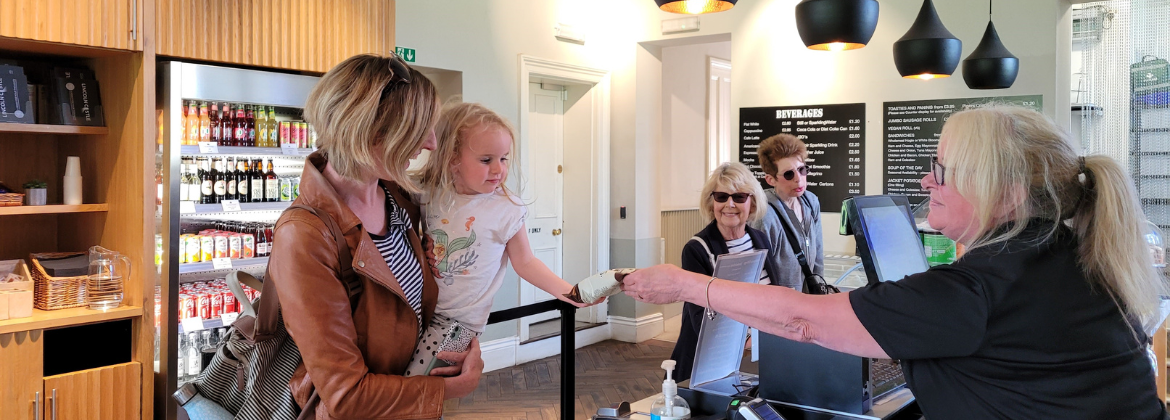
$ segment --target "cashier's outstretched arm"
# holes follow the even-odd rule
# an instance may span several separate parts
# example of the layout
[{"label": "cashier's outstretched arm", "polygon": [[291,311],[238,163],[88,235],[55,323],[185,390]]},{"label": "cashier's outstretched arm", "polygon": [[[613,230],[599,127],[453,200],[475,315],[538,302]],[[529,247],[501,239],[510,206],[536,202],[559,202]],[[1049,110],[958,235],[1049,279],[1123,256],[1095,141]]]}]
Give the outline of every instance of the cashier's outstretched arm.
[{"label": "cashier's outstretched arm", "polygon": [[[858,319],[849,302],[847,293],[828,295],[807,295],[786,287],[742,283],[716,279],[710,286],[710,305],[716,312],[768,333],[793,340],[812,343],[834,350],[863,357],[887,358],[886,354]],[[686,271],[672,265],[664,264],[639,270],[626,276],[623,282],[624,292],[637,300],[658,304],[686,301],[701,306],[707,307],[707,284],[711,277]]]}]

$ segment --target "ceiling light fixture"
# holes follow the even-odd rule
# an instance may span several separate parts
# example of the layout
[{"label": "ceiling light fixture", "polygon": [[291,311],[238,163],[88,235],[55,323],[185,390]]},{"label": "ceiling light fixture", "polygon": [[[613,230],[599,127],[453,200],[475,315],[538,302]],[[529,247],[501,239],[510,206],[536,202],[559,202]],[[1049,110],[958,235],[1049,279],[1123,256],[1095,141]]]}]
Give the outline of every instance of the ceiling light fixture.
[{"label": "ceiling light fixture", "polygon": [[720,12],[728,10],[734,6],[738,0],[654,0],[661,10],[667,12],[683,14],[700,14]]},{"label": "ceiling light fixture", "polygon": [[991,19],[991,1],[989,0],[989,21],[981,42],[969,56],[963,60],[963,78],[968,87],[972,89],[1002,89],[1011,87],[1017,77],[1019,68],[1019,61],[1002,43]]},{"label": "ceiling light fixture", "polygon": [[857,49],[865,46],[871,39],[878,21],[879,7],[877,0],[804,0],[795,6],[796,25],[801,38],[807,48],[815,50],[838,51]]},{"label": "ceiling light fixture", "polygon": [[947,30],[940,20],[931,0],[925,0],[914,23],[904,36],[894,43],[893,49],[895,65],[902,77],[926,80],[950,76],[958,66],[962,50],[962,42]]}]

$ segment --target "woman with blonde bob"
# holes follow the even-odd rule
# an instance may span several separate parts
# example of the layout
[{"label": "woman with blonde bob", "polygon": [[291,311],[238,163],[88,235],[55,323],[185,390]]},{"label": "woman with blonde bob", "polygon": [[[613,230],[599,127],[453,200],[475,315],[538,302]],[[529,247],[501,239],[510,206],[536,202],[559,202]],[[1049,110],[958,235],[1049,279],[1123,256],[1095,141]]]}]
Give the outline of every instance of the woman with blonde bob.
[{"label": "woman with blonde bob", "polygon": [[[714,261],[719,255],[739,253],[754,249],[768,250],[769,254],[759,280],[760,284],[778,284],[775,280],[780,272],[775,264],[775,252],[764,233],[748,225],[758,221],[766,211],[766,199],[761,185],[746,166],[736,161],[719,165],[711,174],[703,187],[699,202],[701,215],[710,223],[688,241],[684,247],[681,259],[682,268],[690,272],[709,277],[714,273]],[[671,357],[677,364],[673,378],[679,381],[690,379],[698,336],[704,314],[704,307],[688,302],[684,304],[680,333]]]},{"label": "woman with blonde bob", "polygon": [[955,113],[945,125],[931,171],[921,181],[931,198],[929,224],[970,249],[958,261],[892,282],[883,282],[850,292],[832,295],[804,295],[791,290],[715,280],[665,265],[637,271],[624,279],[625,292],[644,302],[665,303],[680,300],[703,304],[765,332],[864,357],[900,359],[908,383],[927,418],[966,419],[1167,419],[1164,404],[1156,397],[1155,374],[1145,350],[1158,319],[1159,296],[1166,294],[1167,284],[1152,267],[1152,259],[1143,237],[1146,223],[1129,176],[1113,159],[1105,156],[1077,157],[1066,134],[1040,113],[1018,107],[994,106]]},{"label": "woman with blonde bob", "polygon": [[474,390],[483,368],[477,341],[464,353],[439,353],[456,365],[434,370],[431,376],[403,377],[421,333],[435,312],[437,289],[419,239],[423,220],[409,196],[421,190],[405,175],[410,161],[424,149],[434,150],[436,141],[434,130],[440,112],[436,88],[419,72],[410,68],[397,56],[357,55],[346,60],[329,71],[313,89],[306,104],[305,117],[317,130],[319,151],[309,156],[301,176],[300,196],[277,222],[264,295],[274,285],[287,331],[298,346],[303,360],[290,381],[291,392],[304,418],[331,419],[378,418],[440,419],[444,399],[464,397]]}]

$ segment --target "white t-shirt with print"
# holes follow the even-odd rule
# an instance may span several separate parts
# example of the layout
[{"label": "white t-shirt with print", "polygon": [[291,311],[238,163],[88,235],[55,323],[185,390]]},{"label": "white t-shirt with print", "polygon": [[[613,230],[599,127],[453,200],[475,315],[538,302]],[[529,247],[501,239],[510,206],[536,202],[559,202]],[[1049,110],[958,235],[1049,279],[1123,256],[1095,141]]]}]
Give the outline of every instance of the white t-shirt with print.
[{"label": "white t-shirt with print", "polygon": [[427,233],[433,242],[438,266],[436,283],[439,289],[436,313],[457,320],[478,333],[484,332],[495,294],[501,286],[507,264],[506,243],[522,228],[527,211],[518,198],[505,196],[501,189],[493,193],[474,195],[454,194],[453,204],[430,203],[426,207]]}]

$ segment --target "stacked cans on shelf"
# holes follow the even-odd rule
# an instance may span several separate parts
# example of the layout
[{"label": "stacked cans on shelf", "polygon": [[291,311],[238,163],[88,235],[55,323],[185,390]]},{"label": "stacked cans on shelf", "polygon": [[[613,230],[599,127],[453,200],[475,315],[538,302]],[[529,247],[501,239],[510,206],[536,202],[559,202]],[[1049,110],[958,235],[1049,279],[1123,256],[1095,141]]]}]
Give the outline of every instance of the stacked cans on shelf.
[{"label": "stacked cans on shelf", "polygon": [[209,262],[216,258],[244,259],[268,256],[271,242],[273,225],[269,223],[254,222],[250,223],[230,221],[215,222],[213,227],[203,229],[194,234],[186,234],[180,235],[181,252],[179,256],[180,263],[190,263]]},{"label": "stacked cans on shelf", "polygon": [[[218,279],[208,282],[200,282],[188,283],[180,285],[179,306],[179,320],[197,317],[203,319],[209,319],[216,318],[225,313],[239,312],[240,307],[234,295],[227,285],[225,279]],[[250,301],[254,301],[259,296],[260,292],[245,285],[240,284]]]}]

